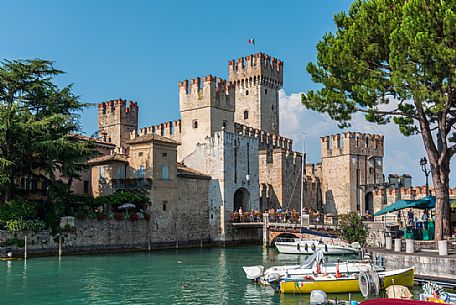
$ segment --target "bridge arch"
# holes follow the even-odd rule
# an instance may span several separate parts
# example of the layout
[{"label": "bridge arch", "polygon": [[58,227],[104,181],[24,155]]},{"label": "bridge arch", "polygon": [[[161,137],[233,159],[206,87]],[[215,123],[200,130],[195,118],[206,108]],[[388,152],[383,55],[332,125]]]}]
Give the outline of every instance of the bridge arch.
[{"label": "bridge arch", "polygon": [[287,232],[270,232],[270,245],[274,245],[276,241],[280,238],[290,239],[299,238],[298,236],[293,233]]}]

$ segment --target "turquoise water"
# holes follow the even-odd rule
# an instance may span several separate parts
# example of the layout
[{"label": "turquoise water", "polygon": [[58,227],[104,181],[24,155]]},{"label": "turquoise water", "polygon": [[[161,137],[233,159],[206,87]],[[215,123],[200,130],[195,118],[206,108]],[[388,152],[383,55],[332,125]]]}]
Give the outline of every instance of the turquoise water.
[{"label": "turquoise water", "polygon": [[[159,304],[308,304],[308,297],[296,295],[276,295],[270,288],[255,285],[245,278],[242,266],[261,264],[267,266],[282,264],[293,264],[305,260],[304,256],[278,254],[275,249],[263,249],[259,246],[247,246],[243,247],[165,250],[158,251],[99,255],[65,256],[61,257],[31,258],[26,261],[0,261],[0,304]],[[338,297],[347,298],[346,294]],[[357,299],[363,299],[358,294]]]}]

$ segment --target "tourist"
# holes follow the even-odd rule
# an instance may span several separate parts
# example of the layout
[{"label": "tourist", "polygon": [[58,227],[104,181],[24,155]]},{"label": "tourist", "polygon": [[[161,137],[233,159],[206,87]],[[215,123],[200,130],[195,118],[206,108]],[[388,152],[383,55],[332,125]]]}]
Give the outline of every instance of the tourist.
[{"label": "tourist", "polygon": [[428,211],[426,210],[424,210],[422,215],[421,218],[421,219],[423,223],[424,230],[427,230],[428,228],[428,219],[429,221]]},{"label": "tourist", "polygon": [[397,216],[397,220],[400,227],[402,227],[403,223],[402,225],[402,213],[399,209]]}]

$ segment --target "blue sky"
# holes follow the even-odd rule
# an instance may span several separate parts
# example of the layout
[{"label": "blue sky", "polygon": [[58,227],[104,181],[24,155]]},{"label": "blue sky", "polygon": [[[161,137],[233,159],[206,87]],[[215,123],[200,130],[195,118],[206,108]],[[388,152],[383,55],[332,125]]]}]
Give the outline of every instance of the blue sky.
[{"label": "blue sky", "polygon": [[[315,45],[325,32],[334,31],[333,17],[338,11],[348,10],[351,0],[287,1],[102,1],[1,1],[0,36],[2,40],[0,59],[42,58],[55,61],[57,68],[64,70],[67,74],[57,80],[61,84],[74,83],[74,91],[85,102],[96,103],[120,97],[138,102],[140,107],[140,126],[147,126],[179,118],[177,81],[210,74],[227,78],[227,61],[253,53],[253,48],[247,42],[250,37],[256,39],[256,50],[267,53],[284,61],[284,89],[281,93],[281,130],[284,135],[296,138],[295,147],[301,147],[301,131],[307,132],[306,148],[311,162],[320,161],[319,137],[338,132],[338,127],[325,116],[307,111],[299,105],[299,93],[316,87],[305,70],[306,64],[316,58]],[[395,126],[381,128],[366,123],[357,116],[354,128],[359,131],[385,133],[386,141],[385,172],[412,173],[416,184],[424,183],[423,175],[417,165],[420,157],[424,154],[420,138],[402,139]],[[84,131],[89,135],[97,129],[97,110],[93,108],[82,113],[81,122]]]}]

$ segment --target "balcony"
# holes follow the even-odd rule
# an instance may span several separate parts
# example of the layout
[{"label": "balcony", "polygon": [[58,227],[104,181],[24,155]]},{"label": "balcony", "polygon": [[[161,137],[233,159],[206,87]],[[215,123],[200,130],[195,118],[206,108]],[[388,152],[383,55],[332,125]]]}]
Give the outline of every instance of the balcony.
[{"label": "balcony", "polygon": [[112,186],[113,190],[124,190],[133,191],[144,192],[148,192],[151,190],[152,184],[152,179],[150,178],[132,178],[128,179],[112,179]]}]

